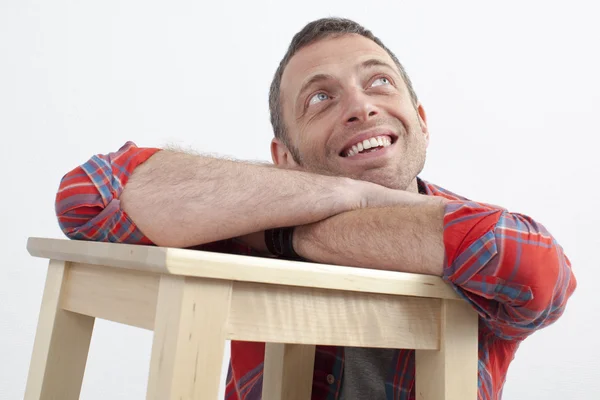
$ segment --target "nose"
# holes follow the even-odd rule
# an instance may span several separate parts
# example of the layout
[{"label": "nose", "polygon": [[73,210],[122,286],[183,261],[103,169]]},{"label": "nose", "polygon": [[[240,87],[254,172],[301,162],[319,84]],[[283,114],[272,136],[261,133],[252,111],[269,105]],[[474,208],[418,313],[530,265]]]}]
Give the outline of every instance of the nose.
[{"label": "nose", "polygon": [[345,125],[354,125],[364,123],[377,116],[379,113],[378,107],[374,104],[373,99],[361,90],[358,88],[347,94],[346,106],[344,111],[343,120]]}]

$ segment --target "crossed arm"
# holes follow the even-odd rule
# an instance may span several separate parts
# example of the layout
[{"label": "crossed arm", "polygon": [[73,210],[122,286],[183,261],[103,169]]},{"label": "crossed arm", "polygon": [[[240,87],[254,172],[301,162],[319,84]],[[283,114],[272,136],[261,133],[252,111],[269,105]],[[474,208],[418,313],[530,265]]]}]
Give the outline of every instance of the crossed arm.
[{"label": "crossed arm", "polygon": [[443,222],[446,202],[440,198],[424,196],[419,204],[408,206],[400,206],[366,209],[343,213],[315,223],[296,227],[294,235],[294,249],[303,257],[310,260],[323,263],[407,272],[442,276],[444,259]]},{"label": "crossed arm", "polygon": [[499,208],[469,201],[460,200],[436,202],[410,207],[396,207],[362,210],[341,214],[316,223],[297,228],[296,250],[301,256],[317,262],[427,274],[439,275],[470,303],[496,336],[508,340],[523,339],[532,333],[553,323],[563,314],[567,301],[576,288],[576,280],[571,270],[571,264],[558,243],[542,225],[527,216],[508,212]]},{"label": "crossed arm", "polygon": [[554,321],[563,313],[566,303],[576,286],[569,262],[562,249],[544,227],[530,218],[495,207],[449,196],[425,196],[392,190],[367,183],[273,168],[138,148],[129,143],[118,152],[105,156],[96,156],[64,177],[57,195],[57,213],[62,229],[70,238],[186,247],[238,237],[261,248],[260,234],[251,233],[278,226],[297,226],[294,238],[294,248],[304,258],[318,262],[428,274],[441,276],[469,301],[496,335],[507,339],[522,338]]}]

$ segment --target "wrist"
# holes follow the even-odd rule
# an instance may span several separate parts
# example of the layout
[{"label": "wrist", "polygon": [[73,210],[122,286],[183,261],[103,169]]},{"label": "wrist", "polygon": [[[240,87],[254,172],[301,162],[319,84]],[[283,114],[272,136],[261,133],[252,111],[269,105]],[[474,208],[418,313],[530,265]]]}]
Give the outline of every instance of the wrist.
[{"label": "wrist", "polygon": [[298,226],[294,229],[294,233],[292,243],[295,252],[301,257],[305,259],[307,258],[307,249],[306,249],[308,241],[307,238],[308,237],[309,225],[302,225]]},{"label": "wrist", "polygon": [[264,232],[264,241],[269,252],[274,256],[292,260],[302,260],[302,258],[295,250],[293,245],[296,227],[285,227],[283,228],[277,228],[269,229]]},{"label": "wrist", "polygon": [[370,188],[376,185],[367,182],[345,177],[336,178],[336,183],[334,187],[335,198],[337,199],[333,216],[345,212],[364,208],[365,199]]}]

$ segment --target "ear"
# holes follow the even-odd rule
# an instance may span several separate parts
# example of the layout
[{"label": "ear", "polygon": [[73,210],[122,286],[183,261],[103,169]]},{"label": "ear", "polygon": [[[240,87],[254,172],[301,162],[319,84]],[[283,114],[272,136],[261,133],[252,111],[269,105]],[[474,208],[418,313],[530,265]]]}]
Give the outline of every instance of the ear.
[{"label": "ear", "polygon": [[430,137],[427,124],[427,119],[425,111],[421,103],[418,103],[417,107],[417,111],[420,125],[422,131],[425,136],[427,143],[428,146],[429,144]]},{"label": "ear", "polygon": [[274,137],[271,142],[271,153],[272,159],[274,164],[279,167],[290,168],[295,168],[300,167],[294,159],[291,153],[285,144],[280,140]]}]

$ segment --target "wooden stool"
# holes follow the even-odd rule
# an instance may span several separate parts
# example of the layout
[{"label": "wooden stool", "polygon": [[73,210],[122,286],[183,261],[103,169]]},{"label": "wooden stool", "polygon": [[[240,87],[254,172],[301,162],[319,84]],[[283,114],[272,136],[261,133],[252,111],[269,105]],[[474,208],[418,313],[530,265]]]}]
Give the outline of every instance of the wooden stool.
[{"label": "wooden stool", "polygon": [[477,400],[478,320],[476,313],[440,278],[432,276],[251,257],[171,248],[37,238],[30,238],[27,247],[31,255],[50,259],[27,384],[25,399],[78,399],[95,318],[101,318],[154,331],[147,399],[217,399],[226,339],[266,342],[263,400],[310,400],[316,344],[364,347],[416,349],[416,387],[418,400]]}]

